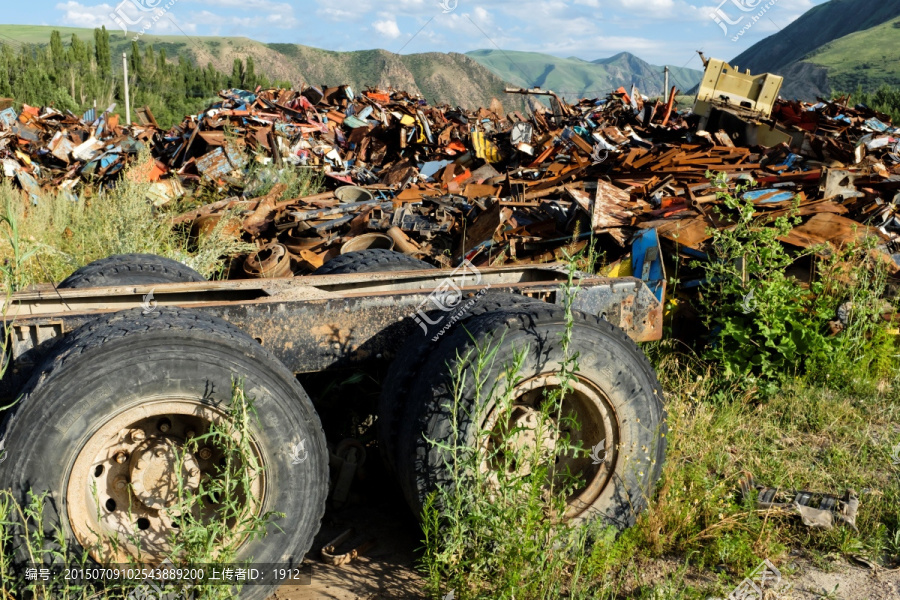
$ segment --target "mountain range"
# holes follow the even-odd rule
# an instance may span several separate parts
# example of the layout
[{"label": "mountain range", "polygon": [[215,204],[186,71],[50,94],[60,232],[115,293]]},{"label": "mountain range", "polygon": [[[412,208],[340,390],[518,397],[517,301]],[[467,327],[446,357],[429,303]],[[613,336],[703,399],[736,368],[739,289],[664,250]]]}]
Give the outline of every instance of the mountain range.
[{"label": "mountain range", "polygon": [[835,91],[854,91],[859,85],[870,92],[883,84],[900,85],[900,0],[830,0],[811,9],[782,30],[753,45],[732,60],[731,64],[750,69],[754,73],[772,72],[784,76],[783,96],[812,100],[817,96],[828,97]]},{"label": "mountain range", "polygon": [[[478,50],[465,53],[423,53],[402,55],[379,49],[348,52],[338,52],[296,44],[266,43],[238,37],[160,36],[145,34],[138,43],[165,50],[169,60],[187,59],[203,65],[210,63],[220,72],[231,73],[234,60],[252,57],[257,71],[271,80],[329,86],[347,83],[357,91],[369,86],[399,89],[421,94],[431,103],[471,108],[490,105],[492,98],[499,98],[506,111],[523,109],[526,105],[524,97],[503,94],[505,86],[530,87],[537,86],[554,91],[570,100],[585,97],[601,97],[622,85],[628,90],[634,83],[644,95],[657,96],[665,92],[664,66],[652,65],[627,52],[590,61],[575,57],[562,58],[540,53],[499,50]],[[884,84],[900,86],[900,0],[832,0],[814,7],[785,28],[754,45],[729,61],[733,65],[756,73],[773,72],[785,77],[781,95],[808,100],[829,96],[836,91],[853,91],[860,85],[869,92]],[[65,40],[74,33],[84,40],[92,38],[92,30],[40,26],[0,25],[0,42],[16,46],[24,44],[48,44],[51,30],[59,30]],[[700,81],[701,71],[669,66],[671,85],[688,94]],[[113,30],[110,45],[115,57],[130,48],[132,36]]]},{"label": "mountain range", "polygon": [[[607,58],[588,61],[575,57],[563,58],[537,53],[497,50],[477,50],[466,54],[503,79],[521,87],[532,87],[537,86],[554,91],[570,100],[586,97],[604,97],[608,92],[623,86],[630,90],[632,84],[636,85],[640,92],[649,96],[663,95],[665,90],[664,66],[652,65],[629,53],[623,52]],[[703,73],[697,70],[670,66],[670,83],[685,93],[699,82]]]},{"label": "mountain range", "polygon": [[[664,67],[652,65],[627,52],[591,62],[576,58],[560,58],[545,54],[495,50],[480,50],[467,53],[438,53],[398,54],[379,49],[347,52],[330,51],[303,45],[278,43],[267,44],[246,38],[234,37],[167,36],[146,34],[140,38],[139,46],[151,44],[156,51],[164,49],[169,60],[188,59],[202,65],[210,64],[223,73],[231,73],[233,60],[252,57],[257,72],[265,74],[270,80],[330,86],[346,83],[358,91],[368,86],[393,88],[421,94],[431,103],[442,103],[469,108],[489,106],[493,98],[499,98],[506,111],[523,109],[526,105],[524,97],[503,94],[507,86],[527,87],[540,86],[557,92],[571,100],[583,97],[601,97],[622,85],[629,89],[634,83],[644,95],[662,95],[664,91]],[[92,30],[85,29],[16,25],[0,25],[0,42],[16,46],[24,44],[48,44],[52,30],[58,30],[66,41],[75,33],[83,40],[92,39]],[[684,91],[697,84],[702,74],[697,70],[670,67],[671,84]],[[118,31],[110,31],[110,46],[114,57],[131,48],[131,38]]]}]

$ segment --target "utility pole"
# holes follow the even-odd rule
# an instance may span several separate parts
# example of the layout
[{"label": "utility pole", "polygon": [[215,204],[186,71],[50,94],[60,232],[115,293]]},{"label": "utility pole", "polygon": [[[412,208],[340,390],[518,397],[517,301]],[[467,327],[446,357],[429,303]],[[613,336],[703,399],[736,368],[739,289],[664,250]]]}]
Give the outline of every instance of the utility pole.
[{"label": "utility pole", "polygon": [[664,84],[665,101],[666,105],[669,101],[669,67],[665,65],[665,86]]},{"label": "utility pole", "polygon": [[130,102],[129,81],[128,76],[127,53],[123,52],[124,83],[126,118],[126,127],[131,124]]}]

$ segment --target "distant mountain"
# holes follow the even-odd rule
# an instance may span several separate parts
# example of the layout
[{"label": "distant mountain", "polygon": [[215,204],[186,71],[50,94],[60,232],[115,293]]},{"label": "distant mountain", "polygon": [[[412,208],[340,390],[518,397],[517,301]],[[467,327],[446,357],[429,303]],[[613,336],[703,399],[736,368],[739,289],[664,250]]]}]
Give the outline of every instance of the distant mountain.
[{"label": "distant mountain", "polygon": [[[664,91],[664,67],[652,65],[629,53],[623,52],[609,58],[587,61],[574,57],[564,58],[538,53],[495,50],[477,50],[466,54],[502,78],[524,88],[536,86],[552,90],[569,99],[602,96],[623,85],[629,90],[634,83],[642,93],[649,96],[662,95]],[[684,93],[701,81],[702,72],[694,69],[670,67],[670,86],[675,85]]]},{"label": "distant mountain", "polygon": [[[602,96],[619,87],[635,84],[643,94],[652,96],[664,94],[664,67],[652,65],[626,52],[591,62],[574,57],[562,58],[544,54],[512,51],[482,50],[466,53],[425,53],[401,55],[379,49],[348,52],[330,51],[297,44],[266,44],[243,37],[209,37],[178,35],[159,36],[148,33],[140,37],[138,45],[144,49],[151,44],[157,52],[164,49],[169,62],[183,58],[204,66],[209,64],[222,73],[231,73],[235,59],[245,61],[252,57],[256,72],[274,81],[331,86],[346,84],[358,91],[368,86],[388,87],[422,94],[430,104],[445,103],[466,108],[489,106],[493,98],[499,99],[506,111],[523,110],[527,104],[524,97],[504,94],[504,88],[510,85],[551,89],[570,100]],[[85,41],[92,40],[93,30],[85,29],[0,24],[0,40],[15,46],[22,43],[47,45],[54,29],[60,31],[65,41],[75,34]],[[670,67],[670,83],[685,93],[699,82],[702,72],[693,69]],[[121,31],[110,30],[110,47],[114,57],[121,57],[122,51],[130,51],[134,31],[127,36]],[[113,69],[120,70],[121,60],[113,60]]]},{"label": "distant mountain", "polygon": [[[292,44],[267,44],[241,37],[160,36],[145,34],[138,43],[142,49],[151,44],[157,52],[163,48],[169,61],[184,58],[205,66],[209,63],[222,73],[230,73],[235,59],[253,58],[255,70],[273,81],[285,81],[297,86],[303,83],[320,86],[350,85],[357,92],[368,86],[389,87],[423,95],[430,104],[445,103],[466,108],[487,107],[493,98],[498,98],[506,111],[523,110],[526,106],[524,97],[503,94],[508,83],[466,55],[455,53],[431,53],[400,55],[383,50],[371,50],[352,52],[336,52]],[[74,32],[84,41],[92,40],[93,30],[70,28],[12,25],[0,25],[0,42],[6,42],[16,47],[23,43],[47,45],[54,29],[60,31],[66,41]],[[126,37],[122,31],[111,31],[110,47],[114,57],[120,57],[123,51],[130,50],[132,34]],[[118,59],[113,61],[114,69],[120,69],[122,61]]]},{"label": "distant mountain", "polygon": [[827,96],[835,89],[848,89],[859,83],[870,89],[884,83],[900,85],[900,67],[896,59],[900,45],[900,29],[892,24],[900,15],[900,0],[832,0],[813,8],[782,30],[753,45],[730,62],[742,69],[749,68],[753,74],[771,72],[786,77],[781,95],[812,100],[817,95]]}]

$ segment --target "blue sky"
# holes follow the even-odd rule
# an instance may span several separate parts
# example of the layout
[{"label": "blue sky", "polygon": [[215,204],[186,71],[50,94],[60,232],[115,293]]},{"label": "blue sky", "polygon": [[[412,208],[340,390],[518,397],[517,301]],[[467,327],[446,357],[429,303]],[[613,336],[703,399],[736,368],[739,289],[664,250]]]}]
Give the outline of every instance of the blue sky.
[{"label": "blue sky", "polygon": [[155,14],[160,16],[147,33],[181,35],[246,36],[260,41],[296,43],[334,50],[381,48],[395,52],[464,52],[486,47],[541,52],[567,57],[572,55],[589,61],[627,50],[654,64],[701,67],[694,50],[728,60],[756,42],[781,29],[822,0],[514,0],[33,0],[6,4],[2,15],[6,23],[119,28],[115,21],[138,23]]}]

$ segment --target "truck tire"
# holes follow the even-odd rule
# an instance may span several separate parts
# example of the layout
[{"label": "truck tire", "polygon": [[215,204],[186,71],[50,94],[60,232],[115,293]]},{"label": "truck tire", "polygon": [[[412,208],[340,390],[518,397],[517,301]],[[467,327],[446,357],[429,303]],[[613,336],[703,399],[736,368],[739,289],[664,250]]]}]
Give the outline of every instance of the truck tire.
[{"label": "truck tire", "polygon": [[311,274],[314,275],[322,275],[384,272],[435,269],[432,265],[420,260],[398,252],[384,249],[368,249],[340,255],[330,260]]},{"label": "truck tire", "polygon": [[196,282],[207,281],[201,274],[183,264],[171,259],[150,254],[133,254],[115,255],[94,261],[78,269],[56,287],[60,289],[100,287],[119,285],[133,285]]},{"label": "truck tire", "polygon": [[[515,408],[507,426],[528,429],[529,414],[545,389],[558,387],[560,365],[564,357],[561,336],[566,330],[566,313],[560,307],[544,304],[511,308],[473,318],[444,339],[418,370],[419,379],[411,387],[398,441],[397,468],[401,485],[411,509],[420,516],[428,494],[451,483],[451,453],[444,449],[455,444],[473,449],[478,431],[493,431],[498,392],[476,404],[477,392],[473,383],[477,348],[489,348],[495,352],[479,374],[483,382],[503,381],[516,351],[524,351],[524,360],[512,396]],[[557,464],[583,476],[585,484],[569,497],[566,518],[573,522],[600,519],[621,529],[631,525],[646,504],[660,475],[666,447],[666,424],[662,390],[647,358],[623,331],[601,319],[574,310],[569,353],[578,353],[574,389],[563,403],[566,414],[574,416],[580,425],[566,431],[594,456],[556,456]],[[456,403],[451,374],[459,368],[465,377]],[[454,421],[458,427],[458,438],[454,438]]]},{"label": "truck tire", "polygon": [[[438,345],[434,337],[444,329],[447,320],[456,319],[451,328],[463,326],[472,317],[504,309],[544,302],[519,294],[498,292],[488,294],[476,302],[469,308],[465,308],[466,298],[462,302],[461,310],[442,314],[439,310],[427,313],[431,321],[439,321],[433,325],[423,321],[427,331],[417,328],[396,355],[383,381],[378,403],[376,427],[380,452],[383,460],[389,472],[396,474],[396,441],[399,434],[399,422],[404,413],[409,396],[410,386],[420,373],[419,369],[429,357],[430,351]],[[453,330],[449,329],[443,332],[442,337]]]},{"label": "truck tire", "polygon": [[[140,547],[145,563],[157,563],[166,555],[169,535],[176,531],[164,508],[173,502],[172,481],[177,453],[185,438],[207,432],[210,424],[220,421],[230,404],[233,378],[244,378],[245,397],[252,398],[258,418],[250,420],[248,428],[254,453],[263,473],[244,497],[261,500],[255,505],[256,514],[284,513],[267,528],[266,536],[246,536],[237,551],[238,560],[284,565],[299,565],[311,546],[323,514],[328,486],[328,454],[321,424],[312,403],[292,373],[248,335],[223,320],[185,309],[162,307],[145,316],[140,309],[122,311],[87,323],[64,339],[26,385],[25,395],[0,424],[0,436],[10,453],[0,465],[0,487],[10,489],[21,502],[29,491],[51,493],[45,518],[50,531],[57,526],[73,548],[84,547],[98,563],[125,563]],[[186,485],[193,485],[223,460],[219,449],[208,446],[184,458]],[[275,589],[273,584],[247,586],[241,597],[262,600]],[[101,544],[98,531],[119,535],[119,549]]]}]

